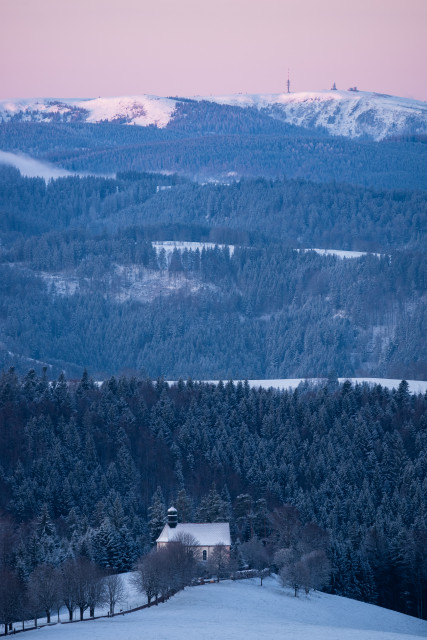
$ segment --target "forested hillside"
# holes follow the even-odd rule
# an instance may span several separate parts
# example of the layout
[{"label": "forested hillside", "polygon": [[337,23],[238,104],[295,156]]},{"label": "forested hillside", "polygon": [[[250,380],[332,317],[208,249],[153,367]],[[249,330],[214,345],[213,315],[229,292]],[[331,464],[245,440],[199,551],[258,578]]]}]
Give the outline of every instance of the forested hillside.
[{"label": "forested hillside", "polygon": [[[3,366],[14,363],[22,370],[28,366],[28,357],[52,364],[51,376],[63,367],[74,377],[87,365],[100,378],[117,371],[137,370],[174,379],[182,375],[205,379],[227,377],[269,378],[323,376],[334,370],[338,375],[373,375],[425,379],[427,358],[424,336],[426,305],[422,298],[425,285],[425,256],[393,254],[392,260],[372,256],[351,260],[320,256],[312,252],[299,254],[279,247],[267,249],[236,249],[231,259],[227,250],[207,250],[174,254],[168,268],[160,264],[150,243],[140,243],[135,257],[126,252],[126,242],[104,240],[88,244],[78,240],[62,244],[50,237],[43,242],[44,252],[39,256],[28,247],[28,264],[1,265],[2,314]],[[82,262],[80,257],[74,262],[74,254],[81,256],[89,246],[91,256]],[[54,266],[47,256],[54,256],[57,261]],[[411,294],[406,288],[409,281]]]},{"label": "forested hillside", "polygon": [[368,189],[342,184],[318,184],[300,180],[247,179],[226,184],[198,184],[180,176],[132,172],[119,173],[116,178],[77,177],[61,178],[46,183],[42,178],[22,178],[17,169],[0,165],[0,226],[3,242],[29,236],[39,236],[44,232],[78,228],[89,237],[100,232],[109,232],[133,226],[139,227],[145,239],[208,240],[221,243],[259,244],[280,241],[286,246],[294,248],[320,247],[379,252],[397,249],[415,249],[423,246],[427,211],[425,192],[420,190],[392,190]]},{"label": "forested hillside", "polygon": [[[370,375],[424,379],[427,374],[427,352],[423,336],[425,323],[426,262],[423,248],[426,204],[423,192],[366,190],[356,187],[283,180],[248,180],[228,185],[198,185],[178,176],[126,173],[115,178],[63,178],[46,183],[41,179],[22,178],[16,169],[1,169],[0,321],[1,363],[25,371],[32,360],[46,362],[53,377],[64,368],[69,376],[80,376],[85,367],[100,378],[125,370],[143,371],[152,376],[208,378],[320,377],[334,370],[338,376]],[[301,250],[312,247],[370,250],[379,254],[348,260]],[[192,245],[167,255],[151,243],[162,240],[232,244],[231,250]]]},{"label": "forested hillside", "polygon": [[338,384],[332,379],[318,388],[302,387],[292,393],[250,389],[247,384],[197,384],[189,380],[170,387],[165,382],[112,377],[99,388],[85,374],[80,381],[69,385],[62,374],[53,385],[32,370],[19,379],[12,369],[0,378],[0,562],[25,578],[42,562],[57,564],[70,555],[89,557],[105,568],[128,569],[141,552],[148,550],[162,528],[168,506],[174,502],[182,521],[211,522],[231,520],[234,557],[241,563],[240,545],[254,536],[265,543],[271,563],[277,549],[308,547],[325,551],[331,564],[330,591],[424,617],[427,575],[427,529],[425,512],[427,397],[409,395],[405,381],[393,392],[378,386]]},{"label": "forested hillside", "polygon": [[10,122],[0,124],[0,148],[4,151],[23,152],[58,165],[67,169],[107,174],[125,171],[156,171],[177,172],[203,182],[213,179],[225,181],[238,177],[298,178],[318,182],[343,182],[379,188],[427,189],[427,151],[423,135],[380,142],[365,140],[358,141],[329,136],[320,129],[314,132],[271,119],[255,110],[211,104],[201,109],[198,103],[190,103],[179,108],[177,117],[164,128],[129,126],[107,123],[103,124]]},{"label": "forested hillside", "polygon": [[[427,396],[411,396],[404,381],[393,392],[379,387],[338,385],[337,378],[361,376],[427,380],[427,279],[426,234],[427,146],[422,135],[379,142],[333,138],[324,131],[308,132],[256,110],[181,99],[172,119],[173,98],[159,105],[148,98],[144,106],[126,103],[118,121],[165,116],[159,126],[128,126],[116,123],[87,124],[85,107],[65,111],[49,103],[56,122],[23,122],[25,114],[0,124],[0,149],[24,153],[66,168],[98,174],[54,179],[24,178],[14,167],[0,165],[0,380],[0,571],[15,588],[16,603],[43,563],[56,567],[92,562],[109,571],[129,570],[140,555],[149,551],[164,523],[166,507],[174,502],[183,521],[231,521],[234,566],[247,566],[244,550],[252,549],[275,571],[320,558],[324,569],[319,587],[424,618],[427,580],[426,469]],[[247,383],[203,384],[192,380],[306,378],[324,378],[320,386],[301,385],[294,393],[251,389]],[[360,252],[334,255],[320,254],[318,249]],[[180,381],[169,387],[165,379]]]}]

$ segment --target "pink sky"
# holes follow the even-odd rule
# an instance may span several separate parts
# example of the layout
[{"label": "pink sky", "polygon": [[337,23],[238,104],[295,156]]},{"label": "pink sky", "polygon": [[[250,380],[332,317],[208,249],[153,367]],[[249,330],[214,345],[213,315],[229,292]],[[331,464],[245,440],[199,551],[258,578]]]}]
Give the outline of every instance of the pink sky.
[{"label": "pink sky", "polygon": [[0,98],[45,96],[56,97],[84,97],[149,93],[160,95],[178,95],[277,92],[284,91],[288,66],[291,70],[292,91],[328,89],[334,80],[342,90],[354,85],[363,90],[371,90],[427,100],[427,0],[33,0],[0,0]]}]

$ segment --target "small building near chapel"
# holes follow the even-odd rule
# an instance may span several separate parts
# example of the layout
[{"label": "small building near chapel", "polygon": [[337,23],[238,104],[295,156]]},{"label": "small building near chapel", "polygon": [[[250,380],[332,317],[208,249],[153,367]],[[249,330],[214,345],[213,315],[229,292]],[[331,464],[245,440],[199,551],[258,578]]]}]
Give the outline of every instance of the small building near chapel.
[{"label": "small building near chapel", "polygon": [[160,535],[156,540],[157,550],[168,545],[168,544],[186,537],[194,539],[194,548],[199,552],[201,560],[207,561],[215,548],[220,545],[225,547],[228,552],[230,551],[231,541],[229,523],[178,523],[178,515],[175,508],[171,507],[168,511],[168,522],[164,527]]}]

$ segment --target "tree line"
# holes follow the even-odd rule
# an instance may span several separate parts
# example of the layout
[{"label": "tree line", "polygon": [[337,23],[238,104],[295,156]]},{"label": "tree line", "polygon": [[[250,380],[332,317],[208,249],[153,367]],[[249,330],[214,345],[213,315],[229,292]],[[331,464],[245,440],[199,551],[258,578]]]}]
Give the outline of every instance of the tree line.
[{"label": "tree line", "polygon": [[85,233],[87,238],[137,227],[146,239],[154,239],[151,227],[168,229],[170,241],[174,239],[174,225],[183,225],[200,240],[210,233],[227,231],[232,236],[242,232],[252,244],[282,242],[291,248],[324,247],[376,252],[389,250],[422,247],[425,234],[423,223],[426,212],[425,194],[421,191],[368,189],[336,183],[318,184],[302,180],[276,179],[246,179],[225,184],[198,184],[174,175],[170,176],[132,172],[118,173],[116,178],[76,177],[59,178],[46,183],[40,178],[22,178],[17,169],[0,165],[0,193],[1,229],[4,235],[3,242],[6,247],[12,246],[15,240],[68,229]]},{"label": "tree line", "polygon": [[0,147],[4,150],[25,152],[72,170],[111,174],[117,171],[172,171],[203,180],[214,178],[228,179],[230,173],[240,177],[254,176],[300,178],[318,182],[329,182],[333,181],[392,189],[397,188],[426,189],[425,151],[419,139],[403,138],[378,143],[367,140],[353,140],[328,136],[326,132],[318,129],[309,131],[280,121],[254,109],[245,109],[203,102],[183,102],[178,106],[175,117],[163,130],[156,127],[124,126],[112,123],[93,124],[77,123],[42,123],[18,122],[0,123]]}]

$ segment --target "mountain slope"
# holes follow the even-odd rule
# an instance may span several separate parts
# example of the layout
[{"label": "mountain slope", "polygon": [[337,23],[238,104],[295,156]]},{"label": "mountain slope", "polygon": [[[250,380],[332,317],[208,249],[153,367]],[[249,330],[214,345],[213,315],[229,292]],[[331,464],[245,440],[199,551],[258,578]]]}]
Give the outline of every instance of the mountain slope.
[{"label": "mountain slope", "polygon": [[110,619],[106,618],[83,624],[58,625],[41,629],[37,635],[54,640],[75,638],[77,633],[82,640],[100,638],[106,640],[119,637],[131,640],[140,638],[142,629],[145,636],[162,640],[172,638],[176,640],[190,640],[209,637],[230,640],[244,638],[248,640],[268,640],[285,637],[307,640],[406,640],[427,637],[427,622],[354,600],[316,592],[295,599],[290,591],[282,589],[275,578],[269,578],[260,588],[257,580],[212,584],[189,588],[179,593],[166,603],[143,611]]},{"label": "mountain slope", "polygon": [[12,120],[16,121],[55,122],[61,121],[68,122],[86,122],[90,123],[113,122],[120,124],[134,124],[142,126],[154,125],[160,128],[164,127],[169,121],[175,109],[176,101],[171,99],[147,95],[135,96],[110,97],[83,99],[66,99],[42,98],[11,100],[0,100],[0,117],[6,122]]},{"label": "mountain slope", "polygon": [[[332,91],[327,91],[280,94],[244,94],[188,98],[166,98],[148,95],[115,97],[100,97],[92,99],[61,99],[43,98],[0,101],[0,119],[5,122],[12,121],[59,122],[86,122],[90,123],[109,122],[164,128],[172,124],[180,114],[178,109],[192,101],[204,104],[215,103],[225,108],[235,107],[247,109],[248,118],[253,118],[254,109],[266,116],[290,125],[311,129],[323,128],[331,134],[353,138],[363,137],[378,140],[394,135],[421,134],[427,133],[427,103],[420,101],[370,92],[348,91]],[[199,115],[205,129],[209,133],[209,124]],[[224,109],[226,118],[234,117]]]},{"label": "mountain slope", "polygon": [[380,140],[393,135],[400,135],[406,133],[427,133],[427,103],[419,101],[370,92],[330,90],[326,91],[283,94],[263,94],[249,95],[245,94],[207,98],[218,103],[243,107],[255,107],[264,112],[289,124],[307,128],[323,127],[333,135],[339,135],[352,138],[367,137]]}]

